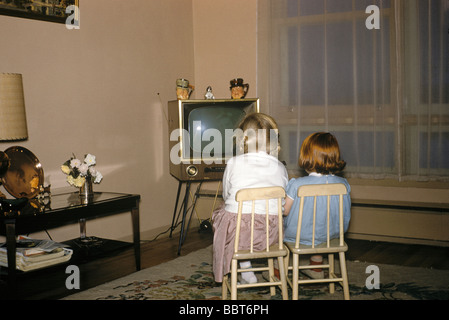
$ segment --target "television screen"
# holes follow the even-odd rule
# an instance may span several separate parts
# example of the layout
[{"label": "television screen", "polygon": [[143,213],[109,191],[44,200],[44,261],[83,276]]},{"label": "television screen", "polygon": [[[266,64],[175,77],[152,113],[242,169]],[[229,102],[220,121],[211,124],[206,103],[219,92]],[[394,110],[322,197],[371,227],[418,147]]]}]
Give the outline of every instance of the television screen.
[{"label": "television screen", "polygon": [[203,158],[227,158],[232,157],[235,149],[232,137],[234,130],[246,113],[241,107],[224,105],[218,106],[207,106],[196,108],[189,113],[187,118],[188,122],[187,130],[190,135],[190,146],[195,159],[199,155]]}]

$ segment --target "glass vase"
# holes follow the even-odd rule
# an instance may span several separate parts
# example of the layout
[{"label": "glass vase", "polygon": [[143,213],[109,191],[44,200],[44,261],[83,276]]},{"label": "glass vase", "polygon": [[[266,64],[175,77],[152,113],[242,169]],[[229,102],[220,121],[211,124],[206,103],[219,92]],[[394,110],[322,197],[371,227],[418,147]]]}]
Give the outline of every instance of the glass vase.
[{"label": "glass vase", "polygon": [[87,204],[93,200],[94,193],[93,190],[93,183],[90,179],[86,179],[83,185],[83,186],[80,187],[79,195],[81,204]]}]

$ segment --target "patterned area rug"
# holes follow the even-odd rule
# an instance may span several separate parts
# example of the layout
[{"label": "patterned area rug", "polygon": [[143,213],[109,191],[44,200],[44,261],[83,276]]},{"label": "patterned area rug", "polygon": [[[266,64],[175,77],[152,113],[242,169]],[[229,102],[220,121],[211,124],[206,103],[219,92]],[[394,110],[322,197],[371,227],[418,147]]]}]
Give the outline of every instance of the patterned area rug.
[{"label": "patterned area rug", "polygon": [[[212,246],[178,258],[166,263],[133,273],[127,276],[99,286],[68,296],[64,300],[221,300],[221,284],[214,281],[212,271]],[[379,288],[367,289],[372,286],[373,271],[368,267],[373,264],[354,261],[347,261],[351,300],[449,300],[449,271],[378,264],[379,278]],[[327,285],[307,285],[300,287],[300,299],[307,300],[338,300],[343,299],[342,288],[337,285],[334,295],[329,294]],[[282,299],[279,288],[275,296],[270,296],[268,288],[238,290],[238,300],[278,300]]]}]

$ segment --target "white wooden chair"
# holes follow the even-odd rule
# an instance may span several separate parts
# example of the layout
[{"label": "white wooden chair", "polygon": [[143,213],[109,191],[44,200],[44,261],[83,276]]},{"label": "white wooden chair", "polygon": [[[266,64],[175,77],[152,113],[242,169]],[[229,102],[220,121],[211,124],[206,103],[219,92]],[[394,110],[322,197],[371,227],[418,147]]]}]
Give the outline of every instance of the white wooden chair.
[{"label": "white wooden chair", "polygon": [[[227,292],[230,291],[231,295],[231,300],[237,300],[237,289],[255,287],[270,286],[270,291],[271,295],[275,295],[276,287],[280,285],[284,301],[288,299],[288,290],[286,278],[284,258],[287,258],[288,252],[283,242],[283,228],[282,199],[285,198],[285,190],[281,187],[266,187],[264,188],[258,188],[244,189],[237,192],[236,196],[236,200],[239,204],[239,208],[237,216],[237,223],[234,250],[234,254],[231,263],[230,282],[229,275],[224,275],[222,286],[222,299],[227,299]],[[265,207],[266,249],[262,251],[258,251],[254,250],[254,236],[255,200],[265,200]],[[251,224],[251,242],[248,250],[239,250],[239,244],[242,215],[242,208],[245,201],[252,201]],[[269,216],[268,205],[270,199],[276,199],[278,203],[278,210],[279,238],[277,244],[269,246]],[[237,282],[238,273],[249,271],[257,272],[264,271],[268,271],[270,277],[267,281],[249,284],[241,284]],[[245,261],[259,259],[267,262],[267,265],[243,269],[238,268],[238,262],[242,260]],[[274,259],[277,259],[279,268],[279,279],[275,276],[274,269]]]},{"label": "white wooden chair", "polygon": [[[349,249],[344,240],[343,213],[343,196],[348,193],[345,184],[320,184],[318,185],[305,185],[298,188],[297,194],[300,199],[300,204],[296,239],[295,243],[285,243],[289,250],[293,259],[293,265],[289,267],[287,258],[286,270],[292,270],[292,280],[288,279],[288,283],[292,288],[292,300],[298,300],[299,284],[322,283],[329,283],[330,294],[334,293],[335,287],[335,282],[341,283],[343,288],[345,301],[350,299],[347,273],[346,265],[345,252]],[[312,245],[306,245],[300,244],[301,228],[303,222],[305,197],[314,197],[313,228],[312,233],[313,237],[312,241]],[[330,211],[329,207],[331,195],[339,197],[339,237],[335,239],[330,239],[329,232]],[[326,214],[327,227],[327,241],[315,246],[315,240],[316,220],[317,214],[320,215]],[[299,279],[299,270],[310,269],[315,269],[318,268],[329,269],[328,277],[322,279]],[[314,265],[306,265],[300,266],[299,261],[300,255],[313,255],[316,254],[328,255],[328,264]],[[317,212],[316,205],[316,199],[323,196],[327,197],[327,212]],[[334,262],[334,254],[339,253],[340,270],[341,276],[335,275]]]}]

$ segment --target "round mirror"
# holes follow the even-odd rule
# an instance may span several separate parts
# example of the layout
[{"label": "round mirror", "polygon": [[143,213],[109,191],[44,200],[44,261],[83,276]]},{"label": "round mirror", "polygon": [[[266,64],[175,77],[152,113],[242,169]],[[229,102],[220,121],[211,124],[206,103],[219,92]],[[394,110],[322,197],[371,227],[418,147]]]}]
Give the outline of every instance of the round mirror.
[{"label": "round mirror", "polygon": [[8,148],[5,152],[9,158],[10,163],[9,167],[2,179],[4,187],[11,195],[17,198],[23,198],[25,197],[30,199],[37,196],[40,188],[43,184],[44,176],[42,166],[38,158],[30,151],[22,147],[15,146]]}]

